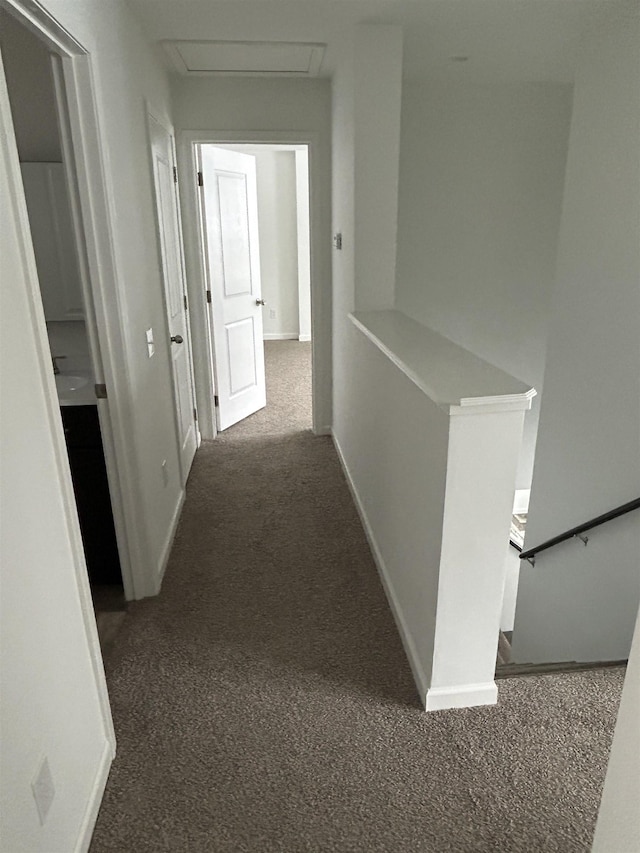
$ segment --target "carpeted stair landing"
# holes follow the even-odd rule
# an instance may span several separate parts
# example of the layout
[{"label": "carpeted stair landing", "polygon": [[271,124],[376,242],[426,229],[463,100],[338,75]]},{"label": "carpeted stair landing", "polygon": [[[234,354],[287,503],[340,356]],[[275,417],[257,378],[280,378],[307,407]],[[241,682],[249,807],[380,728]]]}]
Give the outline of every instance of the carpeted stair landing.
[{"label": "carpeted stair landing", "polygon": [[118,748],[91,847],[92,853],[303,853],[491,851],[515,853],[587,851],[590,846],[623,677],[622,668],[500,682],[499,706],[425,714],[419,705],[411,674],[330,438],[313,436],[309,429],[309,345],[267,344],[269,408],[201,447],[195,459],[184,510],[160,597],[133,603],[106,663]]}]

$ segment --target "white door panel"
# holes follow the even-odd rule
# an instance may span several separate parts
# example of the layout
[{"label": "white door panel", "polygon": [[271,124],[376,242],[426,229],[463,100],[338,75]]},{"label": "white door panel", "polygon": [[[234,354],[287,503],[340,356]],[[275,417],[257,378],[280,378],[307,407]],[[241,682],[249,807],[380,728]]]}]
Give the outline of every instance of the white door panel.
[{"label": "white door panel", "polygon": [[266,400],[260,270],[255,158],[249,155],[229,151],[204,144],[201,148],[202,167],[205,251],[211,296],[211,323],[215,357],[218,429],[223,430],[265,406]]},{"label": "white door panel", "polygon": [[149,123],[153,161],[159,239],[161,254],[168,336],[175,339],[170,344],[176,423],[178,437],[182,485],[186,482],[197,445],[197,432],[195,424],[190,338],[187,317],[186,296],[174,168],[173,143],[169,132],[150,115]]},{"label": "white door panel", "polygon": [[229,175],[221,174],[217,175],[221,226],[221,246],[225,296],[230,296],[251,293],[251,269],[249,227],[247,204],[247,196],[246,175]]},{"label": "white door panel", "polygon": [[229,364],[229,389],[231,398],[256,385],[257,379],[255,366],[256,356],[254,343],[255,327],[254,318],[247,318],[226,326]]}]

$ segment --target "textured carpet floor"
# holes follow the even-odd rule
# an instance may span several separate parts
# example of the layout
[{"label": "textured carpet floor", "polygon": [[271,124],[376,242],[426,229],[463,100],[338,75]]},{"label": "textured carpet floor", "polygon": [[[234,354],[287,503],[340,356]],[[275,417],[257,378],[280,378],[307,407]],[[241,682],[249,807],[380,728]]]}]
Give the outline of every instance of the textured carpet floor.
[{"label": "textured carpet floor", "polygon": [[309,346],[294,344],[267,344],[268,408],[200,448],[190,478],[186,503],[160,597],[132,604],[106,665],[119,747],[90,851],[242,852],[355,851],[497,851],[511,853],[589,850],[623,677],[622,669],[500,681],[500,703],[495,707],[426,714],[420,709],[410,673],[356,513],[330,440],[309,432]]}]

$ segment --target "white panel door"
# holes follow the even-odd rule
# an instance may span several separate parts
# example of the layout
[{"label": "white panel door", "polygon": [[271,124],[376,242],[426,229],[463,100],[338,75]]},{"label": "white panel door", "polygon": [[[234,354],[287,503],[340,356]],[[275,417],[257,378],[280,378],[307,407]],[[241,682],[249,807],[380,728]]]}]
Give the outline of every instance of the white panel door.
[{"label": "white panel door", "polygon": [[177,198],[173,140],[169,132],[149,114],[149,125],[153,163],[158,231],[161,255],[166,314],[173,378],[176,425],[178,437],[182,485],[186,482],[197,445],[190,337],[187,315],[187,304]]},{"label": "white panel door", "polygon": [[218,397],[217,424],[219,430],[223,430],[265,406],[266,400],[259,244],[255,158],[250,155],[225,150],[204,144],[201,148],[203,183],[204,239],[211,297],[211,320],[215,359],[216,392]]}]

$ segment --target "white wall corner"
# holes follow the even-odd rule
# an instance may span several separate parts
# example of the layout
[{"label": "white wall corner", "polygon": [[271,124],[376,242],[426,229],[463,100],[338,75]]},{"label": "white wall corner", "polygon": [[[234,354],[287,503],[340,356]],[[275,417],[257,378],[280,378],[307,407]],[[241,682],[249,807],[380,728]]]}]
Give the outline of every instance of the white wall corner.
[{"label": "white wall corner", "polygon": [[610,853],[614,851],[640,851],[640,811],[637,806],[640,801],[640,728],[637,723],[640,716],[640,612],[636,624],[618,715],[603,791],[593,845],[593,853]]},{"label": "white wall corner", "polygon": [[74,853],[86,853],[89,849],[92,837],[106,785],[112,762],[115,757],[115,748],[111,742],[106,740],[91,792],[89,796],[76,847]]}]

